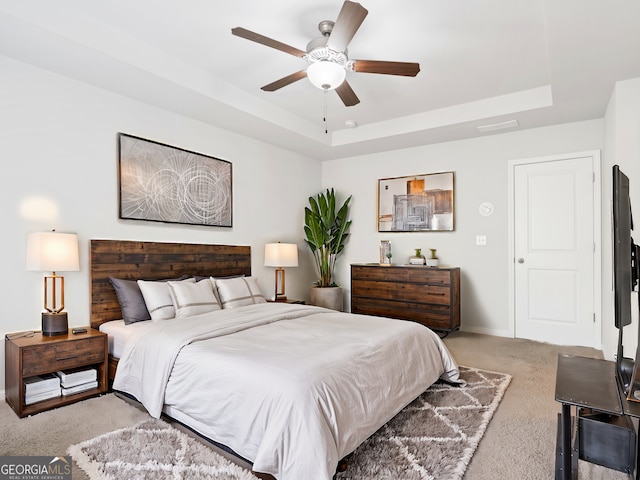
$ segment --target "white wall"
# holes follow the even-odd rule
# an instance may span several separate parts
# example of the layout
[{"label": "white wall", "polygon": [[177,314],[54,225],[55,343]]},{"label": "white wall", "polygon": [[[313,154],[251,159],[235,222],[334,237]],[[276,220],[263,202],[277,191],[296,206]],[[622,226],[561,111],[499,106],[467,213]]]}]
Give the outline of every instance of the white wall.
[{"label": "white wall", "polygon": [[[338,262],[337,280],[347,288],[346,297],[350,295],[349,264],[359,262],[377,262],[380,239],[391,240],[394,263],[405,263],[416,247],[426,252],[431,248],[436,248],[442,265],[461,267],[461,290],[462,330],[506,336],[510,335],[510,313],[508,309],[508,256],[507,177],[509,160],[602,149],[603,143],[603,119],[513,132],[473,139],[324,162],[322,170],[323,188],[332,187],[343,197],[353,194],[351,213],[353,223],[350,238],[343,256]],[[453,171],[455,188],[455,228],[454,232],[378,233],[376,220],[377,180],[382,178],[438,172]],[[488,217],[481,216],[477,208],[485,200],[494,204],[494,214]],[[475,246],[475,238],[479,233],[487,236],[487,246]]]},{"label": "white wall", "polygon": [[[611,217],[612,207],[611,203],[612,193],[611,167],[617,163],[630,180],[630,196],[635,222],[634,241],[640,244],[640,78],[617,83],[608,105],[605,117],[605,126],[604,171],[608,175],[604,178],[603,193],[603,222],[602,241],[608,252],[611,252],[612,244]],[[618,339],[618,331],[614,328],[604,328],[614,324],[614,296],[612,272],[612,252],[607,255],[603,253],[603,319],[603,352],[607,358],[612,358],[616,351]],[[632,323],[623,330],[625,356],[635,358],[638,338],[638,328],[637,293],[633,295]]]},{"label": "white wall", "polygon": [[[180,116],[0,56],[0,140],[3,170],[0,197],[2,208],[2,274],[0,278],[3,313],[0,319],[1,333],[39,329],[43,290],[41,273],[25,271],[26,236],[30,232],[52,230],[78,233],[80,249],[80,271],[65,273],[66,303],[70,326],[89,325],[89,263],[88,248],[90,239],[119,239],[251,245],[253,258],[253,274],[259,277],[264,293],[272,296],[274,278],[273,269],[263,267],[264,243],[276,241],[298,243],[301,267],[287,269],[287,294],[293,298],[306,298],[315,276],[303,240],[304,208],[308,197],[320,191],[320,162]],[[117,132],[123,132],[224,159],[233,162],[233,228],[176,225],[118,219]],[[38,198],[51,208],[29,207]],[[4,367],[0,365],[0,391],[4,386]],[[0,349],[0,363],[4,365],[4,344]]]}]

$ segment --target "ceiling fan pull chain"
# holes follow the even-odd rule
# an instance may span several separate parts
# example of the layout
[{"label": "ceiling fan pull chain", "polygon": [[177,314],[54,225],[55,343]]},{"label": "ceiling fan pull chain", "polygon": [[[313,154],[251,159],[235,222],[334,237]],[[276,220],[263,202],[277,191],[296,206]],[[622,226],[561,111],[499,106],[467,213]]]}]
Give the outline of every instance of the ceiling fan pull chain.
[{"label": "ceiling fan pull chain", "polygon": [[324,97],[324,113],[323,120],[325,128],[325,134],[328,134],[327,117],[327,96],[328,90],[325,89],[323,93]]}]

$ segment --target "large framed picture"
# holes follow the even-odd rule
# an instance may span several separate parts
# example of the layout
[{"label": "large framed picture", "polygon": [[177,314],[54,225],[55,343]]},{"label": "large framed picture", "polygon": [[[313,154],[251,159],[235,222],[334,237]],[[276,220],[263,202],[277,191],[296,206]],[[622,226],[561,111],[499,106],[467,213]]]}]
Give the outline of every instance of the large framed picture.
[{"label": "large framed picture", "polygon": [[410,176],[380,179],[378,181],[378,232],[384,232],[450,231],[454,230],[454,171]]},{"label": "large framed picture", "polygon": [[232,227],[232,164],[227,161],[119,132],[119,218],[196,225]]}]

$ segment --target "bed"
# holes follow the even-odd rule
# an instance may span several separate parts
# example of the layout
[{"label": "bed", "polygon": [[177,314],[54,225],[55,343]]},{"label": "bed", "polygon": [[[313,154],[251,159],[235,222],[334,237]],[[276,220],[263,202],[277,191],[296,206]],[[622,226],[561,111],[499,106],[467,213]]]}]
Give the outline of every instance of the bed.
[{"label": "bed", "polygon": [[[203,311],[161,321],[154,320],[123,325],[120,303],[109,278],[154,280],[169,279],[173,289],[181,279],[193,284],[192,276],[206,282],[216,277],[220,304],[229,306],[225,285],[251,279],[250,247],[99,240],[91,240],[92,327],[110,331],[110,351],[120,355],[110,357],[110,375],[115,374],[114,387],[140,401],[154,418],[165,414],[252,463],[254,471],[266,473],[280,480],[326,480],[332,478],[340,461],[440,377],[454,383],[458,378],[457,365],[438,336],[418,323],[344,313],[313,306],[268,302],[258,293],[251,303]],[[116,340],[118,328],[126,340]],[[176,302],[176,316],[182,307]]]}]

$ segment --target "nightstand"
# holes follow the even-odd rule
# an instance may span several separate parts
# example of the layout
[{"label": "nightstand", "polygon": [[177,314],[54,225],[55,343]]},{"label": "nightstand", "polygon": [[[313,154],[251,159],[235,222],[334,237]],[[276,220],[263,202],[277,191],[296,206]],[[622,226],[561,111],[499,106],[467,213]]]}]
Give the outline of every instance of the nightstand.
[{"label": "nightstand", "polygon": [[[8,334],[5,337],[5,387],[6,401],[20,418],[72,403],[107,392],[108,387],[108,350],[107,335],[97,330],[87,327],[87,332],[74,334],[69,330],[66,335],[50,336],[43,336],[41,332]],[[98,387],[75,394],[52,398],[28,405],[25,404],[25,393],[24,380],[30,377],[53,373],[60,370],[78,369],[84,367],[97,369]]]},{"label": "nightstand", "polygon": [[288,299],[286,300],[266,300],[269,302],[274,303],[278,303],[297,304],[305,304],[305,301],[303,300]]}]

